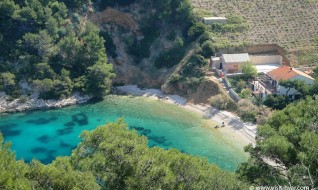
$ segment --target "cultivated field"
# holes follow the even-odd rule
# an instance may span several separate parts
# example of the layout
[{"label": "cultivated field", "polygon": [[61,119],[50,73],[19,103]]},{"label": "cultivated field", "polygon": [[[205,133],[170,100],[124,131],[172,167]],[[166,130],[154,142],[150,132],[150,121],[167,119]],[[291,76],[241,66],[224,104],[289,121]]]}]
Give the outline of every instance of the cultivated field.
[{"label": "cultivated field", "polygon": [[315,42],[314,38],[318,35],[318,0],[192,0],[193,6],[196,8],[202,9],[210,11],[213,16],[225,16],[232,14],[243,16],[249,25],[249,29],[246,34],[242,34],[239,38],[253,44],[277,44],[285,48],[290,56],[295,58],[301,56],[301,52],[314,49],[318,42]]}]

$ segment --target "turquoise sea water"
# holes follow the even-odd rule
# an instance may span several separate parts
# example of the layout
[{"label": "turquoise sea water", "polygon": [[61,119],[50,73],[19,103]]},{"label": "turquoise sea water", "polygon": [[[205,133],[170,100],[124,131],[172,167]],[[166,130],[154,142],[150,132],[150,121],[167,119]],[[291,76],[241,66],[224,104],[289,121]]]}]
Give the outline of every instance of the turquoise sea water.
[{"label": "turquoise sea water", "polygon": [[124,117],[130,128],[138,131],[139,133],[147,136],[149,140],[149,146],[158,146],[166,149],[174,147],[186,153],[203,157],[207,157],[210,162],[216,164],[222,168],[233,172],[239,163],[246,161],[247,157],[243,152],[242,147],[233,146],[233,143],[224,140],[217,130],[211,129],[205,126],[214,124],[203,119],[201,115],[187,110],[178,106],[143,97],[111,96],[107,96],[105,100],[101,102],[72,106],[64,108],[51,110],[25,112],[13,114],[0,115],[0,129],[4,136],[5,141],[12,141],[12,150],[16,153],[17,158],[29,161],[34,158],[39,160],[46,164],[51,162],[55,157],[59,156],[70,155],[72,150],[76,147],[80,140],[79,136],[82,130],[91,130],[102,124],[115,121],[119,117]]}]

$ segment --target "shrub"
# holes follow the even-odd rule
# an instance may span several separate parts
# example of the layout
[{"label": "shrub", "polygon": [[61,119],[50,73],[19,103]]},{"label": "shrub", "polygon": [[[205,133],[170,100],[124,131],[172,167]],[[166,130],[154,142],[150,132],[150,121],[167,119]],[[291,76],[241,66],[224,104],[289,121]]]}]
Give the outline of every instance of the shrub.
[{"label": "shrub", "polygon": [[257,77],[258,75],[257,70],[254,65],[250,62],[245,62],[247,63],[242,64],[241,69],[242,67],[242,72],[244,76],[244,78],[248,79],[250,78]]},{"label": "shrub", "polygon": [[20,103],[24,103],[28,100],[26,96],[21,96],[18,101]]},{"label": "shrub", "polygon": [[236,88],[237,92],[241,92],[243,88],[244,89],[246,85],[246,82],[244,80],[240,79],[236,84]]},{"label": "shrub", "polygon": [[184,46],[184,42],[182,38],[181,37],[177,37],[175,40],[176,46],[178,48],[180,48]]},{"label": "shrub", "polygon": [[238,116],[241,117],[242,120],[246,122],[251,122],[255,123],[257,120],[258,107],[253,104],[252,103],[251,101],[242,99],[244,100],[240,100],[238,104]]},{"label": "shrub", "polygon": [[202,44],[207,41],[212,39],[212,38],[211,34],[207,31],[205,31],[201,36],[199,40],[199,43]]},{"label": "shrub", "polygon": [[5,92],[6,94],[11,95],[12,91],[14,91],[16,88],[16,76],[13,74],[9,72],[5,72],[0,74],[0,92],[1,90]]},{"label": "shrub", "polygon": [[192,40],[193,40],[200,36],[206,31],[207,31],[207,26],[204,24],[200,22],[196,22],[188,31],[188,37]]},{"label": "shrub", "polygon": [[245,89],[243,89],[240,94],[241,98],[249,98],[251,95],[253,91],[251,89],[247,88]]},{"label": "shrub", "polygon": [[233,111],[237,109],[237,106],[233,100],[223,94],[220,94],[213,96],[209,99],[209,103],[214,107],[221,110],[228,110]]},{"label": "shrub", "polygon": [[159,36],[160,32],[159,30],[155,30],[153,29],[157,27],[156,24],[156,23],[154,19],[149,19],[145,22],[150,24],[145,26],[141,27],[141,30],[144,35],[144,39],[138,41],[136,38],[133,43],[128,47],[128,53],[134,56],[135,56],[135,60],[138,64],[143,58],[148,58],[150,55],[150,48],[151,46],[157,38]]},{"label": "shrub", "polygon": [[214,55],[215,55],[215,50],[212,42],[211,41],[207,41],[203,43],[202,48],[202,55],[206,58],[210,57]]},{"label": "shrub", "polygon": [[264,102],[264,106],[265,105],[269,107],[274,109],[281,110],[283,109],[288,105],[289,101],[288,97],[283,95],[272,95],[270,94]]},{"label": "shrub", "polygon": [[167,67],[165,68],[170,68],[179,63],[183,57],[183,56],[185,52],[185,48],[183,47],[184,48],[177,47],[175,47],[167,51],[161,53],[157,59],[156,59],[155,63],[155,67],[160,68]]},{"label": "shrub", "polygon": [[171,77],[170,81],[171,83],[175,83],[179,81],[180,79],[180,75],[178,74],[173,74]]},{"label": "shrub", "polygon": [[181,73],[185,76],[203,77],[205,73],[204,67],[206,66],[207,62],[204,58],[203,56],[197,54],[192,56],[191,56],[188,61],[184,66],[182,69]]}]

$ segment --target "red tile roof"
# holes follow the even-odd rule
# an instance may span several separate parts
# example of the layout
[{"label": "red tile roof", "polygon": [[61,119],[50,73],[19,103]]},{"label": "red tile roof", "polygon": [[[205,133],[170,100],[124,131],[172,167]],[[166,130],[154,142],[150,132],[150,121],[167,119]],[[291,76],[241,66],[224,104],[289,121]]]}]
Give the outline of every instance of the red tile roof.
[{"label": "red tile roof", "polygon": [[269,72],[266,74],[268,75],[276,80],[288,80],[295,77],[295,76],[300,75],[310,79],[315,80],[312,77],[305,73],[296,69],[283,65],[285,66],[280,67]]}]

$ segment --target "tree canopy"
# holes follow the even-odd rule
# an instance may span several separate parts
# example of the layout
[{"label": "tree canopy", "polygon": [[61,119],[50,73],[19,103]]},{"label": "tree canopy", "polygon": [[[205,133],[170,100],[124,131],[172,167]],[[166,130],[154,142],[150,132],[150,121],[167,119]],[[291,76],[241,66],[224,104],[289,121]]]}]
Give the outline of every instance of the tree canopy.
[{"label": "tree canopy", "polygon": [[239,167],[238,173],[241,179],[253,183],[260,185],[277,185],[308,186],[312,188],[318,188],[318,174],[317,170],[318,166],[317,160],[318,154],[318,129],[317,125],[318,121],[318,99],[315,97],[312,98],[308,97],[306,99],[289,105],[284,110],[275,112],[270,120],[268,120],[266,124],[259,127],[257,134],[257,143],[255,147],[249,146],[245,150],[251,154],[250,160]]},{"label": "tree canopy", "polygon": [[257,70],[254,65],[250,62],[245,62],[247,63],[243,63],[241,66],[242,72],[244,77],[248,79],[253,77],[257,77],[258,75]]},{"label": "tree canopy", "polygon": [[[110,90],[111,80],[114,76],[112,69],[112,65],[108,63],[107,57],[105,51],[105,41],[99,34],[99,29],[84,17],[85,11],[78,14],[76,7],[89,2],[87,0],[67,1],[46,0],[48,1],[33,0],[27,1],[9,0],[0,1],[0,18],[1,22],[0,27],[1,34],[0,47],[1,54],[0,59],[1,71],[0,90],[5,91],[8,95],[17,94],[21,94],[21,87],[19,84],[22,80],[35,88],[42,98],[50,99],[68,97],[74,90],[98,96],[102,96]],[[101,69],[98,81],[90,75],[93,68]],[[64,2],[73,9],[70,12]],[[79,86],[78,80],[82,82]]]}]

